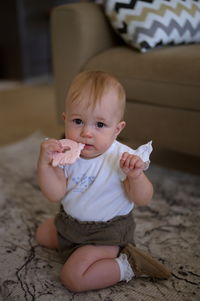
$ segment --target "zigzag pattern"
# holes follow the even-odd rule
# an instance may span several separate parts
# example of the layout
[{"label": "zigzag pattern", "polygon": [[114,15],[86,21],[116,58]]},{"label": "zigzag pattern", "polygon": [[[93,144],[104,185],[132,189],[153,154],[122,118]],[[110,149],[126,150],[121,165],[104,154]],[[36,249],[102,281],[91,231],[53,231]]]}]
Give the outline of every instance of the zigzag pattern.
[{"label": "zigzag pattern", "polygon": [[[134,9],[135,6],[138,1],[139,0],[130,0],[130,3],[125,3],[119,2],[117,1],[115,5],[115,9],[117,13],[121,8],[131,9]],[[148,3],[151,3],[155,0],[140,0],[140,1]]]},{"label": "zigzag pattern", "polygon": [[120,34],[125,41],[143,51],[148,48],[152,48],[159,44],[160,45],[184,43],[196,42],[200,42],[200,0],[120,0],[107,0],[105,7],[106,13],[109,18],[113,26]]},{"label": "zigzag pattern", "polygon": [[200,33],[200,20],[197,25],[195,29],[188,20],[186,22],[183,27],[178,24],[173,19],[169,24],[168,26],[164,26],[164,25],[157,21],[153,22],[153,23],[150,30],[148,29],[141,28],[137,27],[136,32],[136,36],[137,34],[137,32],[143,34],[141,33],[148,35],[146,36],[152,37],[155,35],[156,31],[158,28],[163,29],[163,31],[167,34],[165,35],[170,35],[175,28],[180,35],[180,37],[184,35],[186,31],[192,36],[194,36],[198,33]]},{"label": "zigzag pattern", "polygon": [[[172,20],[171,20],[167,27],[158,21],[153,22],[153,23],[150,29],[141,27],[137,27],[135,33],[136,38],[140,33],[142,39],[150,40],[154,37],[158,29],[163,30],[163,34],[162,35],[164,40],[165,35],[167,39],[170,40],[170,36],[172,41],[173,41],[173,31],[176,30],[179,35],[179,40],[184,42],[185,37],[184,36],[185,34],[189,35],[190,38],[191,36],[191,43],[192,41],[192,37],[193,37],[195,41],[197,36],[197,38],[200,43],[200,20],[198,23],[196,27],[194,29],[193,27],[189,21],[185,22],[184,26],[180,26],[176,21]],[[136,42],[133,37],[133,42]],[[199,38],[198,36],[199,33]]]},{"label": "zigzag pattern", "polygon": [[141,14],[139,15],[134,15],[129,12],[131,11],[124,11],[124,15],[126,15],[126,21],[129,22],[133,20],[133,21],[137,21],[144,22],[148,17],[148,15],[152,14],[155,16],[153,17],[159,16],[164,17],[166,13],[171,11],[174,15],[179,17],[183,12],[187,12],[189,16],[195,17],[196,13],[199,12],[200,12],[200,7],[198,7],[194,4],[189,8],[184,5],[180,3],[179,5],[179,2],[176,8],[175,8],[162,4],[160,5],[159,10],[154,8],[148,8],[144,7]]}]

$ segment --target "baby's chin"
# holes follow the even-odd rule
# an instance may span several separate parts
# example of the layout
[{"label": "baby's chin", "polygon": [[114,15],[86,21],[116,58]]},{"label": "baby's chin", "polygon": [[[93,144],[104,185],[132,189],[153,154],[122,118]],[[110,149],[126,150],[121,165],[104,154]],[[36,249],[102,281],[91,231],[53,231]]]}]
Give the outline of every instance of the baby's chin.
[{"label": "baby's chin", "polygon": [[101,155],[102,153],[94,151],[92,151],[86,148],[85,150],[84,148],[81,152],[80,157],[86,159],[90,159],[95,158]]}]

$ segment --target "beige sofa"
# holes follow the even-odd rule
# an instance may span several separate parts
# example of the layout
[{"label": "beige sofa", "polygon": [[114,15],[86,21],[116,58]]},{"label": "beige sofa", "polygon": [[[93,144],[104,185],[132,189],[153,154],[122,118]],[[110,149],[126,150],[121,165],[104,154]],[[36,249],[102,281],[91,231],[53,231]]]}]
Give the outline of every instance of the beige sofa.
[{"label": "beige sofa", "polygon": [[125,118],[127,122],[127,126],[122,133],[122,140],[134,146],[152,139],[156,148],[164,149],[200,156],[200,44],[180,46],[172,46],[154,50],[146,54],[142,54],[124,44],[120,38],[115,34],[106,17],[101,6],[93,3],[77,3],[60,6],[53,10],[51,20],[53,63],[55,79],[57,112],[59,116],[63,110],[65,95],[71,81],[78,72],[88,69],[99,69],[107,71],[117,76],[124,86],[127,93],[127,109]]}]

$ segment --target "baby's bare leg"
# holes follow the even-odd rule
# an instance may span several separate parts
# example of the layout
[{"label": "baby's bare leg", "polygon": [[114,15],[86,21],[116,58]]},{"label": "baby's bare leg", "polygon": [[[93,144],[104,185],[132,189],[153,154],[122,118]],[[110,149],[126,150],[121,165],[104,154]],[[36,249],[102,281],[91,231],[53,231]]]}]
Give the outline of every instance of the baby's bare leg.
[{"label": "baby's bare leg", "polygon": [[35,237],[38,243],[43,246],[49,248],[58,248],[58,244],[57,233],[56,228],[54,222],[54,218],[50,218],[46,220],[41,224],[40,224],[36,232]]},{"label": "baby's bare leg", "polygon": [[119,247],[115,246],[96,246],[88,245],[79,248],[71,255],[63,267],[61,274],[61,279],[64,285],[70,290],[78,292],[103,288],[111,286],[115,284],[120,281],[120,272],[119,267],[115,259],[118,255]]}]

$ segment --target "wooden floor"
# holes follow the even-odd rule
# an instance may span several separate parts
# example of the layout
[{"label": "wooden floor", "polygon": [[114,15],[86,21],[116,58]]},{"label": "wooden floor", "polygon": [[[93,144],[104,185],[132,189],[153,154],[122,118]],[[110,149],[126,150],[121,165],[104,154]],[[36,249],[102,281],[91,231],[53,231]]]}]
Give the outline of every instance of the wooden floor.
[{"label": "wooden floor", "polygon": [[[59,139],[63,133],[63,128],[62,123],[58,123],[56,111],[54,88],[52,84],[41,84],[33,85],[17,84],[12,87],[8,86],[4,88],[0,87],[0,146],[16,142],[38,131],[39,131],[48,137],[53,137]],[[162,150],[154,150],[151,157],[152,162],[167,167],[191,173],[200,175],[200,157],[193,157],[177,153]]]}]

